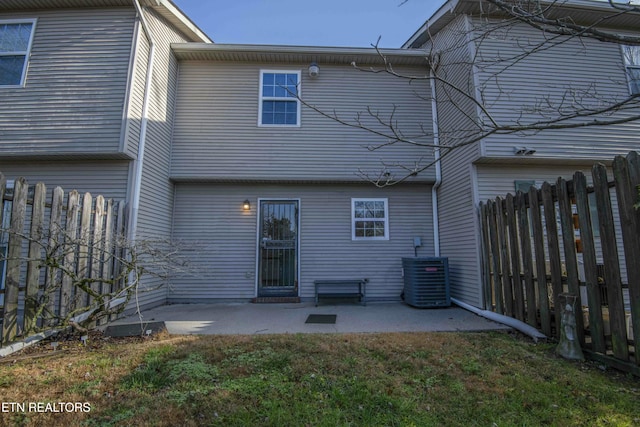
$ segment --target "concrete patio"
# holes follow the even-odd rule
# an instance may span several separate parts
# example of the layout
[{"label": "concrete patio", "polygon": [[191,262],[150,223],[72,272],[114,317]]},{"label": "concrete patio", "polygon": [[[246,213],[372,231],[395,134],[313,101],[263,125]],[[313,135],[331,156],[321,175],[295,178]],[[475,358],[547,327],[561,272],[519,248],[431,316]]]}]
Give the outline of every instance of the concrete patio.
[{"label": "concrete patio", "polygon": [[[448,308],[426,309],[416,309],[401,303],[371,303],[366,306],[350,304],[321,305],[317,308],[313,303],[279,304],[220,303],[216,304],[182,304],[166,305],[142,312],[142,322],[164,322],[170,334],[271,334],[294,333],[358,333],[391,332],[452,331],[505,330],[508,326],[488,320],[464,309],[454,306]],[[335,324],[304,323],[310,314],[332,314],[337,316]],[[135,315],[116,321],[112,325],[137,323],[141,320]]]}]

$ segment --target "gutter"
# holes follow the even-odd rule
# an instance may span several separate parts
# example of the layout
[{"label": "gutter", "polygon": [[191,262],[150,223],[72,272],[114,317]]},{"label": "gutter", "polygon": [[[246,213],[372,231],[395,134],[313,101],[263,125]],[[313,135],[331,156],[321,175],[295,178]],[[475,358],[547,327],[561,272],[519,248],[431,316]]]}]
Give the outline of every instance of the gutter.
[{"label": "gutter", "polygon": [[138,0],[134,0],[134,5],[139,16],[143,31],[149,43],[149,53],[146,73],[141,120],[140,132],[137,157],[135,161],[135,169],[132,186],[131,203],[131,220],[129,227],[128,239],[132,242],[135,238],[137,232],[138,214],[140,202],[141,184],[143,169],[146,138],[148,123],[148,119],[152,78],[154,68],[155,46],[152,35]]},{"label": "gutter", "polygon": [[433,234],[434,238],[434,247],[435,257],[440,257],[439,215],[438,198],[437,191],[441,184],[442,178],[440,156],[439,126],[437,110],[436,93],[436,85],[434,77],[433,70],[430,69],[429,75],[430,79],[432,115],[434,142],[434,153],[435,171],[436,179],[431,191],[432,199]]}]

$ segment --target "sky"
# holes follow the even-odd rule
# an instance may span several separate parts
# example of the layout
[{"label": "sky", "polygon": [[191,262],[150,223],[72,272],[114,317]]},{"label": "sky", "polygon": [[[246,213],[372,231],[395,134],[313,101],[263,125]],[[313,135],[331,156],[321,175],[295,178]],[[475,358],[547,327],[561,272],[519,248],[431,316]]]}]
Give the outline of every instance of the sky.
[{"label": "sky", "polygon": [[202,30],[216,43],[289,45],[306,46],[371,47],[380,38],[379,48],[400,48],[404,42],[412,36],[445,0],[409,0],[402,5],[403,0],[173,0],[176,5]]}]

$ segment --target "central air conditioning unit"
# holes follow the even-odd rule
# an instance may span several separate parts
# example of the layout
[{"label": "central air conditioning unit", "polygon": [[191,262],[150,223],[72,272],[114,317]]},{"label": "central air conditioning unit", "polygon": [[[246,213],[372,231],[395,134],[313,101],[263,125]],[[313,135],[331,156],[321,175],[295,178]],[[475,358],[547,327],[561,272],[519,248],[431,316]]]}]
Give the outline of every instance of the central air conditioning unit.
[{"label": "central air conditioning unit", "polygon": [[419,258],[402,258],[404,284],[403,301],[409,305],[418,308],[426,308],[447,307],[451,306],[448,262],[448,258],[444,257],[423,257]]}]

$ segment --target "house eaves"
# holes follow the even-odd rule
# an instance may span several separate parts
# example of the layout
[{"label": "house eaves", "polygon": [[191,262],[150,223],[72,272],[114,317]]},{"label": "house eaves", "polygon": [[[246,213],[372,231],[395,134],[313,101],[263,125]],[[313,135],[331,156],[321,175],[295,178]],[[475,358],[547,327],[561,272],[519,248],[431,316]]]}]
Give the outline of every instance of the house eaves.
[{"label": "house eaves", "polygon": [[333,64],[353,64],[375,66],[384,66],[385,60],[391,65],[401,65],[428,66],[427,57],[424,52],[402,49],[386,49],[364,48],[273,45],[221,44],[188,43],[179,43],[170,45],[179,60],[197,60],[243,62],[274,63],[283,62],[308,63],[315,62]]},{"label": "house eaves", "polygon": [[[539,0],[541,5],[551,7],[546,16],[551,19],[562,19],[570,15],[573,22],[586,25],[593,24],[600,21],[599,26],[621,30],[637,31],[640,26],[640,13],[634,12],[621,13],[617,10],[612,8],[607,1],[591,0],[565,0],[561,1],[547,0]],[[482,0],[448,0],[401,46],[406,49],[419,48],[458,16],[462,15],[504,18],[509,17],[502,12],[498,11],[494,5]]]},{"label": "house eaves", "polygon": [[[120,7],[134,7],[133,0],[0,0],[0,12],[5,11],[22,11],[54,9],[75,8],[97,8]],[[185,35],[193,42],[212,43],[212,40],[194,23],[170,0],[140,0],[140,5],[152,8],[165,19]]]}]

